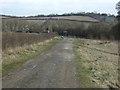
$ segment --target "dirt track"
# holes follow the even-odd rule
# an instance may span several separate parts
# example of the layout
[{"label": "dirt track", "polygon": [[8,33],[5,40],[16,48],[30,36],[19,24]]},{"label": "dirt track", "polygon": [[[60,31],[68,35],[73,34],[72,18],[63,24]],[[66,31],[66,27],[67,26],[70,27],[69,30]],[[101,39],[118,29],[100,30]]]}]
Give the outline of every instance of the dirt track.
[{"label": "dirt track", "polygon": [[25,63],[22,67],[15,71],[10,73],[7,75],[3,77],[3,88],[75,88],[79,87],[79,85],[78,80],[76,76],[76,72],[74,56],[72,49],[72,39],[65,39],[59,42],[49,50],[34,58]]}]

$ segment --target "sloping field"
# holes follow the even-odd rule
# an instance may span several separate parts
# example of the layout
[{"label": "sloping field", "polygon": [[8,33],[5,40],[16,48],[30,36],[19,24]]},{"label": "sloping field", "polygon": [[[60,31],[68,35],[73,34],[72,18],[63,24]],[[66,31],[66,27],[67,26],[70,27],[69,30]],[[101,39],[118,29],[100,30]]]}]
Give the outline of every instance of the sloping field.
[{"label": "sloping field", "polygon": [[84,29],[84,25],[86,29],[89,25],[93,24],[92,23],[86,22],[79,22],[75,21],[63,20],[51,20],[51,24],[53,27],[60,28],[60,30],[71,29],[75,30],[73,29],[77,28],[81,29],[80,28],[82,24]]},{"label": "sloping field", "polygon": [[56,19],[69,20],[79,21],[84,22],[82,21],[87,22],[99,22],[99,21],[93,18],[85,16],[64,16],[62,17],[53,17],[51,18]]},{"label": "sloping field", "polygon": [[30,23],[39,24],[40,26],[47,22],[47,20],[24,20]]},{"label": "sloping field", "polygon": [[[58,23],[58,26],[62,25],[67,26],[65,25],[69,26],[68,25],[73,27],[74,25],[76,28],[76,23],[77,25],[80,24],[78,25],[82,24],[79,22],[82,22],[86,24],[88,27],[88,24],[93,23],[98,23],[99,21],[95,19],[90,17],[80,16],[65,16],[61,17],[40,17],[28,18],[24,18],[24,20],[31,22],[40,23],[38,24],[42,23],[40,24],[47,22],[49,20],[50,20],[52,24],[56,24],[57,25]],[[78,22],[75,22],[76,21]]]},{"label": "sloping field", "polygon": [[[13,23],[13,27],[14,26],[17,24],[14,22],[20,21],[22,26],[24,22],[25,23],[28,24],[29,27],[31,31],[35,32],[35,31],[39,32],[49,30],[49,31],[53,31],[55,30],[60,31],[61,34],[62,32],[67,30],[68,31],[72,30],[71,31],[75,30],[73,31],[80,29],[78,30],[87,29],[90,25],[98,23],[99,25],[99,21],[93,18],[85,16],[62,16],[58,17],[31,17],[15,18],[11,18],[7,19],[7,18],[5,19],[4,17],[3,22],[6,23],[10,24],[9,26],[8,24],[8,27],[12,25],[10,23]],[[22,30],[20,29],[16,29],[18,30],[14,30],[17,31]],[[35,28],[35,26],[37,27],[39,28]],[[34,30],[33,28],[34,26]],[[5,30],[7,30],[6,28]],[[14,31],[13,29],[12,31]],[[9,19],[9,22],[8,21]]]},{"label": "sloping field", "polygon": [[[56,17],[25,17],[19,18],[19,17],[16,19],[30,20],[71,20],[85,22],[97,22],[95,23],[99,22],[99,20],[86,16],[58,16]],[[0,16],[0,18],[6,19],[8,18],[11,19],[9,18],[14,19],[12,17],[6,16]]]},{"label": "sloping field", "polygon": [[26,18],[22,18],[22,19],[31,23],[36,23],[42,26],[41,30],[42,29],[45,30],[46,28],[50,28],[49,29],[54,27],[64,29],[69,29],[67,28],[72,29],[77,28],[81,26],[82,23],[86,28],[93,23],[99,23],[99,21],[95,19],[90,17],[80,16],[64,16],[62,17],[38,17]]},{"label": "sloping field", "polygon": [[86,16],[61,16],[57,17],[37,17],[25,18],[21,18],[23,19],[27,20],[25,19],[30,20],[70,20],[75,21],[88,22],[97,22],[95,23],[99,22],[99,20]]}]

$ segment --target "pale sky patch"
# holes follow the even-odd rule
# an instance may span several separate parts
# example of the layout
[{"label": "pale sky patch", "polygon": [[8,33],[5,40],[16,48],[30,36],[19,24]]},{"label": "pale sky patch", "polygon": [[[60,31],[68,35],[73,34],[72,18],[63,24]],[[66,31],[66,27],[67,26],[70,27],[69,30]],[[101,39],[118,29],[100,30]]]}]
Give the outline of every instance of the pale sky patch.
[{"label": "pale sky patch", "polygon": [[59,14],[73,12],[84,12],[82,11],[88,12],[92,12],[96,11],[97,12],[104,13],[117,14],[117,10],[115,8],[116,3],[120,0],[0,0],[0,6],[2,6],[2,12],[0,9],[0,14],[14,15],[21,16],[26,16],[42,14],[48,14],[57,13]]}]

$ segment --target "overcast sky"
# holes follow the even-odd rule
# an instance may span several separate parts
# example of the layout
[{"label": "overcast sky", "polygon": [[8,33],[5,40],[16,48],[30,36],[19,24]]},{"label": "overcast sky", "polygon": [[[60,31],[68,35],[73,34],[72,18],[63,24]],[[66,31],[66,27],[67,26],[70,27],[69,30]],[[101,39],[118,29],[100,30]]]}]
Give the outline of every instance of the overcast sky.
[{"label": "overcast sky", "polygon": [[116,3],[120,0],[0,0],[0,8],[2,5],[2,10],[0,10],[0,14],[4,14],[18,16],[26,16],[42,14],[50,14],[55,13],[59,14],[73,12],[97,12],[104,13],[117,14],[117,10],[115,8]]}]

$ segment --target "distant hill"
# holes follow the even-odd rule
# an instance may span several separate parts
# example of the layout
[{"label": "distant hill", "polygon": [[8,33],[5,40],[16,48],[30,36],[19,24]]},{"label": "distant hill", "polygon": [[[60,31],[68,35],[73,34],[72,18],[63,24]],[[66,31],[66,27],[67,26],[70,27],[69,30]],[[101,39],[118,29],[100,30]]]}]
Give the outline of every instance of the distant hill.
[{"label": "distant hill", "polygon": [[33,20],[31,21],[36,20],[69,20],[74,21],[87,22],[95,22],[95,23],[100,21],[96,19],[88,16],[55,16],[49,17],[50,16],[45,17],[45,16],[40,17],[42,16],[36,17],[37,16],[31,17],[20,17],[12,16],[0,15],[0,18],[5,19],[16,19],[14,18],[25,20],[30,20],[28,21]]},{"label": "distant hill", "polygon": [[60,36],[61,35],[68,35],[80,37],[91,38],[99,38],[103,37],[110,38],[108,33],[110,33],[110,31],[113,25],[115,25],[115,16],[103,14],[85,13],[81,14],[71,14],[57,15],[45,15],[39,16],[41,15],[35,16],[23,17],[9,16],[3,15],[1,16],[3,24],[2,29],[3,32],[22,32],[39,33],[54,32],[58,32]]},{"label": "distant hill", "polygon": [[111,25],[113,25],[117,24],[116,16],[114,15],[112,15],[104,13],[100,14],[101,13],[87,12],[88,13],[84,12],[79,12],[77,13],[67,13],[60,15],[56,14],[44,15],[28,16],[30,17],[28,18],[39,17],[63,17],[68,16],[66,17],[73,16],[71,17],[76,16],[76,17],[79,16],[85,16],[93,18],[99,20],[101,22],[105,22]]},{"label": "distant hill", "polygon": [[0,18],[6,19],[7,17],[7,19],[10,18],[22,18],[17,16],[3,15],[0,15]]},{"label": "distant hill", "polygon": [[109,24],[113,25],[117,24],[116,16],[113,15],[101,14],[90,13],[86,14],[86,15],[99,20],[101,22],[105,22]]},{"label": "distant hill", "polygon": [[104,13],[100,14],[101,13],[87,12],[88,13],[84,12],[80,12],[76,13],[67,13],[59,15],[60,14],[56,14],[42,15],[31,16],[23,17],[14,16],[6,15],[0,15],[0,18],[5,18],[3,19],[10,18],[16,18],[27,19],[31,20],[29,19],[36,19],[34,20],[38,19],[41,20],[41,19],[45,20],[52,19],[56,19],[69,20],[84,21],[94,21],[99,22],[97,21],[104,22],[105,22],[111,25],[113,25],[117,24],[116,16],[114,15],[112,15]]}]

